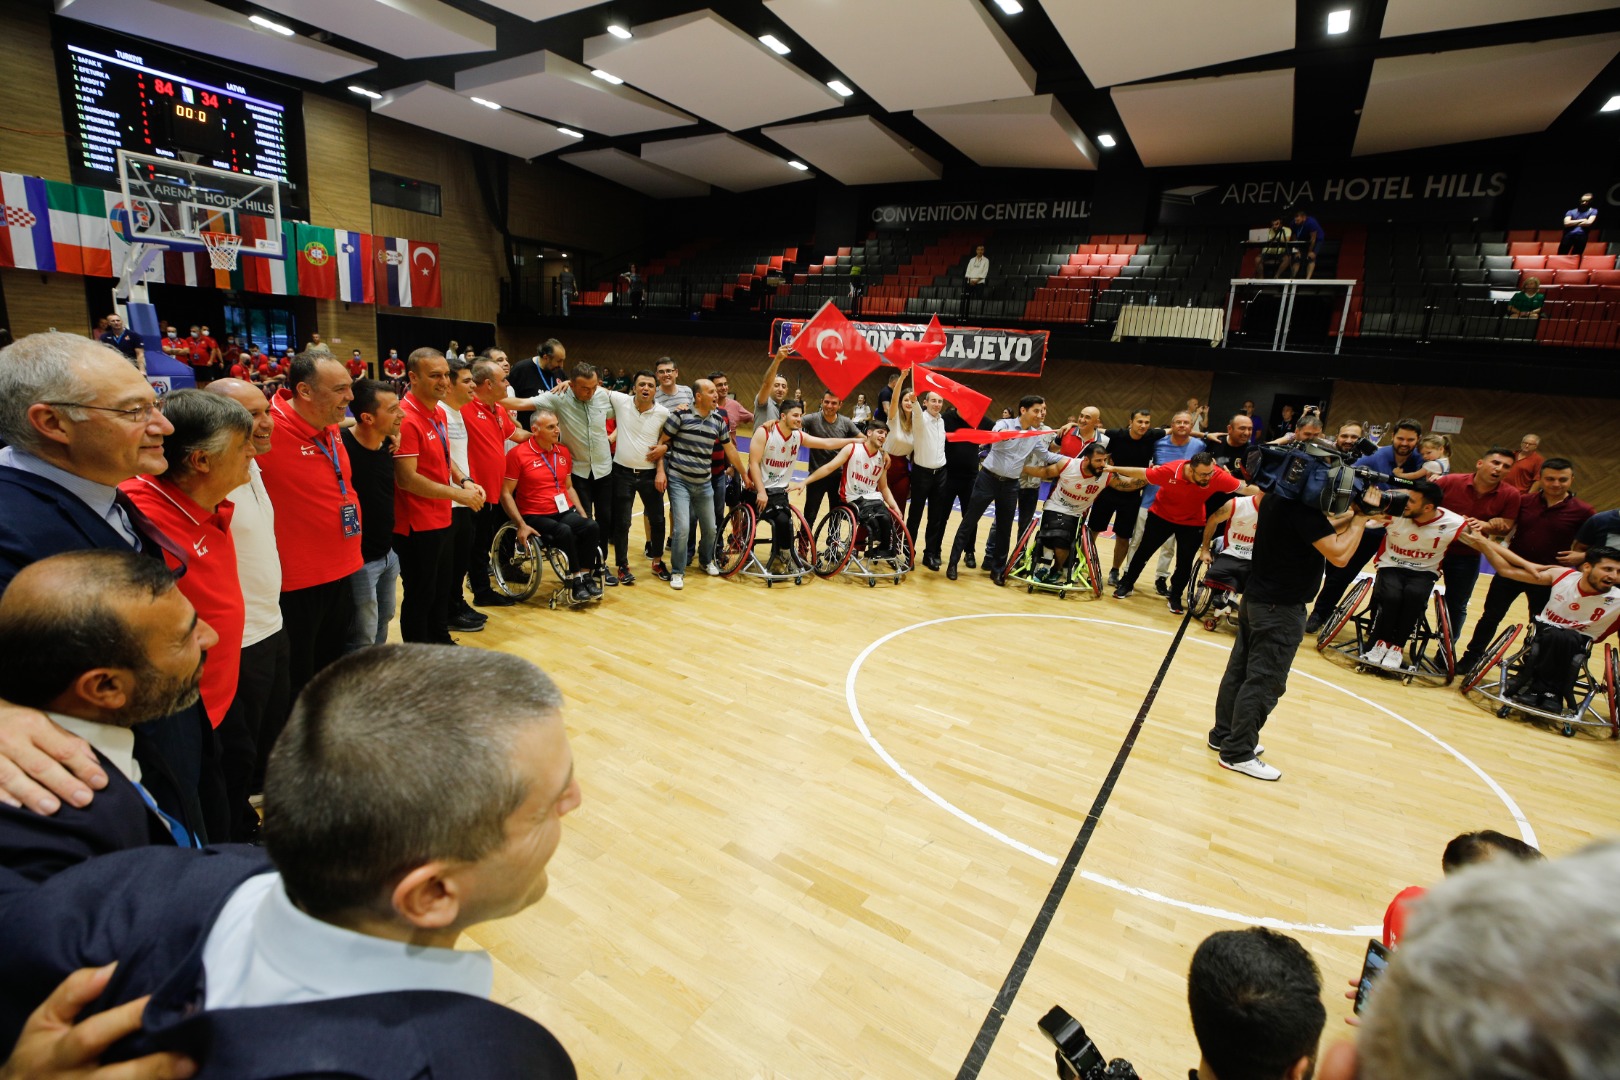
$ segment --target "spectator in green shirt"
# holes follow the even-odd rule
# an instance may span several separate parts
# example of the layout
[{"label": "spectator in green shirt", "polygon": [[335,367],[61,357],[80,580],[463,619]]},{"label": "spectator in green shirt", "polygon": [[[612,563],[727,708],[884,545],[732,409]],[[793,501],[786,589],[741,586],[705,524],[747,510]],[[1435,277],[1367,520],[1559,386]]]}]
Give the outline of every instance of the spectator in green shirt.
[{"label": "spectator in green shirt", "polygon": [[1539,319],[1546,298],[1540,287],[1539,278],[1529,277],[1523,280],[1521,290],[1513,295],[1509,301],[1509,317],[1518,318]]}]

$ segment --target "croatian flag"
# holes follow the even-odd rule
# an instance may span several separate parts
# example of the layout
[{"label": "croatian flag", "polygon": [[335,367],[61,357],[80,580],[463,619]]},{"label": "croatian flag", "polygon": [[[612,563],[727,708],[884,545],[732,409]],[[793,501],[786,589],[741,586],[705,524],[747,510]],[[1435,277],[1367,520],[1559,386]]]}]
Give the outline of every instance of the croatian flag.
[{"label": "croatian flag", "polygon": [[0,177],[0,265],[26,269],[53,271],[58,269],[50,226],[51,218],[46,182],[41,178],[4,172]]},{"label": "croatian flag", "polygon": [[375,280],[372,269],[375,239],[369,234],[340,230],[336,230],[335,238],[338,299],[348,302],[371,303],[375,301]]}]

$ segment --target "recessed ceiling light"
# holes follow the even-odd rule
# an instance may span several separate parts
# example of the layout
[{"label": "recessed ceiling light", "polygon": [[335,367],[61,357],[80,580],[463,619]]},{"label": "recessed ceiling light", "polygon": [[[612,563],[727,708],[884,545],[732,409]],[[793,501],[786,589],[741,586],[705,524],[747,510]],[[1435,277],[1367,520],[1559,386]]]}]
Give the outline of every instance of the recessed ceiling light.
[{"label": "recessed ceiling light", "polygon": [[607,32],[617,38],[627,40],[632,37],[631,31],[622,25],[614,24],[607,27]]},{"label": "recessed ceiling light", "polygon": [[1112,148],[1116,146],[1116,139],[1110,134],[1104,133],[1098,135],[1097,140],[1098,144],[1105,148]]},{"label": "recessed ceiling light", "polygon": [[474,96],[469,99],[475,103],[491,110],[500,110],[502,106],[490,100]]},{"label": "recessed ceiling light", "polygon": [[593,69],[591,74],[596,77],[612,84],[617,85],[622,84],[624,80],[605,71],[600,69]]},{"label": "recessed ceiling light", "polygon": [[585,137],[583,133],[560,125],[557,130],[561,133],[567,136],[581,139]]},{"label": "recessed ceiling light", "polygon": [[768,34],[758,37],[760,42],[779,55],[787,55],[790,51],[789,47],[784,44],[772,35]]},{"label": "recessed ceiling light", "polygon": [[853,95],[854,91],[839,79],[829,80],[827,84],[834,92],[843,97],[848,97]]},{"label": "recessed ceiling light", "polygon": [[569,257],[568,253],[564,252],[562,254],[561,252],[561,257],[565,258]]},{"label": "recessed ceiling light", "polygon": [[1327,34],[1343,34],[1349,30],[1352,12],[1349,8],[1332,11],[1328,14],[1327,29]]},{"label": "recessed ceiling light", "polygon": [[1023,12],[1023,7],[1019,0],[996,0],[999,7],[1008,15],[1015,15]]},{"label": "recessed ceiling light", "polygon": [[1610,97],[1600,110],[1602,112],[1609,112],[1620,111],[1620,95]]},{"label": "recessed ceiling light", "polygon": [[383,95],[367,88],[356,85],[350,85],[347,89],[351,92],[374,100],[381,99]]},{"label": "recessed ceiling light", "polygon": [[795,169],[801,171],[808,171],[809,166],[797,160],[791,160],[787,163]]},{"label": "recessed ceiling light", "polygon": [[257,14],[249,16],[249,22],[288,37],[294,36],[295,31],[291,28],[273,21]]}]

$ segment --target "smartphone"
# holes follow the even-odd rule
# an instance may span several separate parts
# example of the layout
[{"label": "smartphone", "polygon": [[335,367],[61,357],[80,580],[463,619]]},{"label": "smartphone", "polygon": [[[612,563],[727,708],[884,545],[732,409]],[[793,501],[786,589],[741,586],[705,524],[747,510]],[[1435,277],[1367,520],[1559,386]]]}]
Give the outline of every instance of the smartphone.
[{"label": "smartphone", "polygon": [[1363,1010],[1376,980],[1388,966],[1390,953],[1377,939],[1370,939],[1368,945],[1354,1003],[1354,1012],[1359,1015]]}]

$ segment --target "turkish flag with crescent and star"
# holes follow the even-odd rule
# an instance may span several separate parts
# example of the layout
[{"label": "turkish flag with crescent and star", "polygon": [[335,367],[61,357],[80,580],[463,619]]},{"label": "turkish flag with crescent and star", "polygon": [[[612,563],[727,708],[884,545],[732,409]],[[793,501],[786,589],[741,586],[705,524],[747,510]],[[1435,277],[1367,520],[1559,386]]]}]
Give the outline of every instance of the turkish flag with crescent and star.
[{"label": "turkish flag with crescent and star", "polygon": [[896,337],[882,355],[898,368],[904,370],[916,364],[931,363],[945,348],[948,343],[936,313],[928,325],[921,340],[912,340]]},{"label": "turkish flag with crescent and star", "polygon": [[442,306],[441,278],[438,244],[411,240],[409,247],[409,264],[413,279],[411,290],[413,306],[425,308],[437,308]]},{"label": "turkish flag with crescent and star", "polygon": [[921,363],[914,368],[915,391],[919,394],[929,390],[939,393],[941,397],[955,405],[961,416],[971,424],[978,425],[991,401],[991,398],[932,370]]},{"label": "turkish flag with crescent and star", "polygon": [[808,361],[819,379],[830,392],[841,398],[847,397],[861,381],[882,365],[882,358],[830,299],[802,328],[790,344],[790,349]]}]

